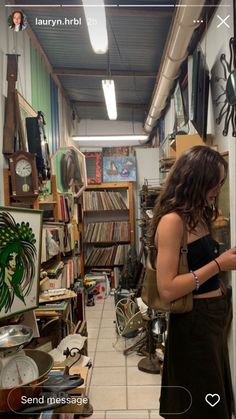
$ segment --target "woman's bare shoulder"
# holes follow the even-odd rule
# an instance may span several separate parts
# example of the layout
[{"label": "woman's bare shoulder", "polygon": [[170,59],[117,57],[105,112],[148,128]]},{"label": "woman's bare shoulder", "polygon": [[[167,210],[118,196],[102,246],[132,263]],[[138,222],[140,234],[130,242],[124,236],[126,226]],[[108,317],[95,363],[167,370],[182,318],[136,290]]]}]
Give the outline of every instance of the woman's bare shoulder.
[{"label": "woman's bare shoulder", "polygon": [[157,245],[158,238],[164,238],[166,242],[166,238],[173,240],[177,239],[178,241],[179,237],[182,237],[183,231],[183,222],[179,214],[178,214],[174,212],[166,214],[162,217],[158,225],[157,232],[156,231],[155,241]]},{"label": "woman's bare shoulder", "polygon": [[175,212],[170,212],[172,213],[165,214],[161,219],[159,223],[158,227],[164,227],[168,226],[172,227],[177,226],[175,227],[179,228],[183,226],[183,222],[181,216]]}]

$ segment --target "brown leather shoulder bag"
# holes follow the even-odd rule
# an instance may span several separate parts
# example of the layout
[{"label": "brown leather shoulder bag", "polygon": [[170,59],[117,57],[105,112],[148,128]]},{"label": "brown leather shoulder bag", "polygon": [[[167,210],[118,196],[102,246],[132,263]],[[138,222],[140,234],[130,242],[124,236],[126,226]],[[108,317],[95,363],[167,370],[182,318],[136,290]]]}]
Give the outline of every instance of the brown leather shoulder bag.
[{"label": "brown leather shoulder bag", "polygon": [[[148,248],[148,254],[146,262],[146,267],[141,294],[141,298],[147,306],[160,312],[181,313],[190,312],[193,307],[193,297],[192,292],[172,302],[166,302],[161,299],[159,293],[157,286],[157,276],[155,267],[153,267],[152,262],[156,259],[157,251],[155,246]],[[181,244],[179,261],[178,274],[183,274],[189,272],[187,257],[188,250],[187,245],[187,232],[185,226],[182,240]]]}]

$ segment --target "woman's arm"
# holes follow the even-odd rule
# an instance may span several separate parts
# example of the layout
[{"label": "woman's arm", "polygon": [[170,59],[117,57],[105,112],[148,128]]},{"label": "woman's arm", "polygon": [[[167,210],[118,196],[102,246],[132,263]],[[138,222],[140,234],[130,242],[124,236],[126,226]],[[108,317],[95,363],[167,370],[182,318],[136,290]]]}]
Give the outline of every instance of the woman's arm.
[{"label": "woman's arm", "polygon": [[[191,292],[196,288],[196,281],[192,273],[177,275],[179,261],[180,249],[183,233],[183,223],[180,217],[177,213],[171,213],[162,217],[162,218],[158,226],[155,238],[155,243],[158,249],[157,260],[157,283],[160,296],[165,301],[170,302]],[[219,272],[219,269],[214,260],[195,271],[195,273],[199,280],[200,285]],[[236,248],[233,248],[218,257],[217,260],[220,264],[221,270],[229,270],[236,269]]]}]

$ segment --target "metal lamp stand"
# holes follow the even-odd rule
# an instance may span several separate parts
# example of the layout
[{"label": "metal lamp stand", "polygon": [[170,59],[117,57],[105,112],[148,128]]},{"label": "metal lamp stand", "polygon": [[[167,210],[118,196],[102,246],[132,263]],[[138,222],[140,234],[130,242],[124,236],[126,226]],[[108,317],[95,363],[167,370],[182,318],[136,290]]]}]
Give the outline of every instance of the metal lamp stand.
[{"label": "metal lamp stand", "polygon": [[138,369],[144,372],[152,374],[159,374],[160,372],[160,366],[158,357],[156,355],[156,351],[155,353],[156,346],[152,331],[152,320],[148,320],[147,323],[146,329],[147,333],[147,345],[148,353],[149,355],[139,361],[138,365]]}]

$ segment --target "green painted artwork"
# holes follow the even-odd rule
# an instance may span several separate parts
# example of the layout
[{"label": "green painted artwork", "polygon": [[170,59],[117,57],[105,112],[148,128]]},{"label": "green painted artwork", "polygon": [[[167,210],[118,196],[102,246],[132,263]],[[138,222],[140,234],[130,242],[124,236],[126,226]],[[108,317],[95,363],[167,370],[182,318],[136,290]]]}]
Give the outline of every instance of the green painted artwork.
[{"label": "green painted artwork", "polygon": [[[30,221],[22,221],[30,217],[25,217],[25,210],[13,210],[9,211],[0,209],[0,300],[0,319],[37,306],[38,282],[38,269],[40,249],[39,244],[41,239],[40,228],[41,213],[35,210],[36,214],[31,214]],[[38,226],[34,229],[32,222],[33,217],[38,220]]]}]

